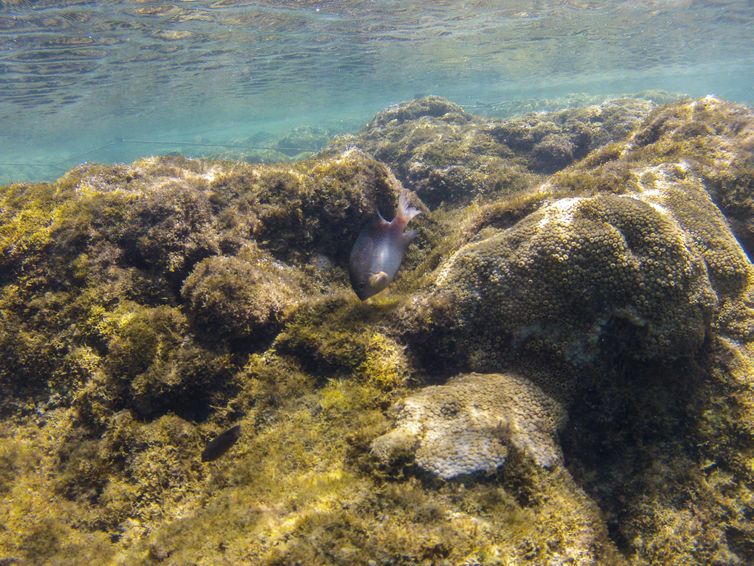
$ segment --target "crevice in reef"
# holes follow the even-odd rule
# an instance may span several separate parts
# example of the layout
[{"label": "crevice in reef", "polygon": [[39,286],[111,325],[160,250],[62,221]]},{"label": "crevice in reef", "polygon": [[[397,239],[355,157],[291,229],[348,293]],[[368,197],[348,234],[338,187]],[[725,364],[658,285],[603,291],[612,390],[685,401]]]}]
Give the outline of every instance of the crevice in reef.
[{"label": "crevice in reef", "polygon": [[593,379],[577,394],[569,410],[568,423],[561,436],[566,465],[574,478],[599,505],[604,515],[611,539],[626,557],[632,556],[637,550],[634,540],[640,533],[640,525],[637,521],[646,505],[659,503],[669,508],[684,508],[683,500],[691,495],[678,488],[689,481],[696,457],[693,443],[695,424],[688,414],[688,408],[695,398],[704,377],[696,363],[682,359],[671,363],[644,363],[622,357],[611,361],[604,373]]}]

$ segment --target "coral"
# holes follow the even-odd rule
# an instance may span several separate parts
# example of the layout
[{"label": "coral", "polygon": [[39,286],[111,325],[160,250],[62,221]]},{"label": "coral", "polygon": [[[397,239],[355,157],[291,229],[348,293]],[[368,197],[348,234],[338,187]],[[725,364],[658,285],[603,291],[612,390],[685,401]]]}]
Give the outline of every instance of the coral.
[{"label": "coral", "polygon": [[507,216],[506,200],[483,208],[454,252],[437,267],[430,287],[398,314],[406,324],[404,338],[429,370],[484,371],[508,365],[525,367],[535,361],[564,370],[556,381],[546,372],[532,377],[534,382],[565,400],[570,423],[565,432],[565,450],[576,478],[601,505],[616,530],[615,538],[625,555],[658,561],[740,562],[751,556],[750,529],[742,526],[742,517],[751,512],[752,471],[744,465],[754,448],[750,426],[753,414],[750,380],[730,379],[751,365],[752,265],[729,228],[742,229],[743,207],[726,208],[721,177],[747,180],[739,165],[748,145],[751,111],[710,98],[659,109],[626,140],[593,151],[580,162],[556,174],[529,195],[545,201],[523,217]]},{"label": "coral", "polygon": [[394,430],[376,439],[372,444],[372,451],[384,465],[413,460],[418,468],[445,480],[467,475],[491,473],[504,466],[510,450],[518,450],[538,465],[548,468],[562,464],[562,455],[554,436],[564,423],[565,414],[561,406],[524,378],[511,374],[468,374],[453,378],[444,385],[423,388],[397,404],[392,410],[396,424]]},{"label": "coral", "polygon": [[[439,269],[435,286],[415,316],[432,318],[432,325],[422,327],[438,329],[428,342],[422,333],[416,340],[437,347],[437,341],[464,339],[456,344],[475,345],[493,358],[513,345],[553,353],[576,365],[590,364],[601,355],[621,353],[645,359],[682,356],[694,351],[703,342],[717,300],[700,254],[694,254],[687,248],[682,230],[664,214],[636,198],[608,195],[593,197],[570,197],[541,208],[508,230],[495,231],[487,237],[462,247]],[[429,308],[436,313],[425,315],[420,310]]]},{"label": "coral", "polygon": [[645,159],[655,162],[684,162],[702,179],[710,196],[724,213],[740,241],[751,257],[752,230],[751,219],[754,213],[751,200],[752,167],[754,167],[754,121],[748,108],[727,103],[709,96],[701,99],[657,110],[645,126],[635,133],[627,149],[627,157],[632,160]]},{"label": "coral", "polygon": [[[447,338],[457,344],[458,332],[467,333],[468,341],[462,341],[467,352],[469,341],[489,357],[505,351],[510,343],[546,351],[575,364],[590,363],[602,353],[628,352],[632,356],[646,359],[686,356],[701,346],[718,311],[739,302],[751,276],[750,263],[731,234],[726,220],[706,190],[707,166],[696,166],[698,148],[680,146],[661,164],[639,158],[647,151],[635,147],[646,131],[658,128],[654,119],[618,152],[610,146],[588,157],[583,163],[556,175],[539,190],[550,195],[551,202],[510,227],[489,231],[455,252],[436,272],[435,285],[425,299],[428,312],[416,312],[418,321],[432,320],[434,349]],[[666,143],[659,137],[655,145]]]},{"label": "coral", "polygon": [[[331,380],[319,390],[309,391],[284,386],[284,391],[254,388],[259,410],[252,408],[244,420],[244,428],[255,426],[255,434],[243,435],[236,446],[236,460],[219,461],[211,479],[203,487],[208,501],[181,519],[165,523],[127,552],[127,561],[219,561],[269,563],[365,563],[374,559],[386,564],[397,557],[409,563],[437,560],[461,561],[531,560],[554,555],[572,559],[594,560],[609,556],[610,544],[598,519],[599,511],[567,476],[558,472],[535,473],[515,458],[511,459],[507,487],[486,484],[429,488],[412,479],[384,482],[353,466],[353,458],[364,458],[354,446],[368,451],[368,440],[384,427],[384,415],[375,407],[381,398],[380,390],[350,380]],[[293,368],[282,359],[268,355],[256,358],[249,368],[250,382],[284,383]],[[519,503],[510,493],[536,492],[526,504]],[[295,376],[290,384],[302,383]]]},{"label": "coral", "polygon": [[[709,97],[655,108],[645,101],[620,100],[589,107],[502,120],[472,115],[453,103],[432,97],[388,108],[359,133],[336,140],[326,151],[303,161],[262,165],[167,156],[142,159],[128,165],[83,164],[52,183],[0,187],[0,562],[42,563],[407,563],[749,563],[754,555],[752,521],[754,437],[754,271],[745,251],[751,248],[751,110]],[[401,274],[387,292],[361,303],[348,287],[347,262],[352,243],[377,210],[390,217],[404,184],[432,206],[416,220],[417,239],[404,258]],[[231,450],[210,461],[200,459],[208,440],[238,424],[242,432]]]}]

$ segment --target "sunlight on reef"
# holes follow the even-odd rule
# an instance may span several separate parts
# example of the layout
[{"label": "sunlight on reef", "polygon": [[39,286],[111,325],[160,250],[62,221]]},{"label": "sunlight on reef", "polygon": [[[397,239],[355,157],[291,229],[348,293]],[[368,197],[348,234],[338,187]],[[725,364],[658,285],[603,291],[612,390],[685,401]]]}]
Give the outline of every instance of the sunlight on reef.
[{"label": "sunlight on reef", "polygon": [[[124,165],[81,165],[51,184],[12,184],[0,193],[0,561],[27,563],[433,564],[560,563],[745,563],[754,560],[754,388],[754,270],[749,259],[754,241],[754,116],[750,109],[711,97],[662,106],[632,98],[504,120],[476,116],[444,98],[428,97],[387,108],[358,132],[336,138],[324,151],[304,161],[261,165],[157,156]],[[381,294],[361,304],[349,288],[347,266],[352,243],[376,210],[393,211],[402,186],[428,207],[413,222],[418,233],[393,284]],[[237,424],[242,432],[211,462],[201,462],[207,442]]]}]

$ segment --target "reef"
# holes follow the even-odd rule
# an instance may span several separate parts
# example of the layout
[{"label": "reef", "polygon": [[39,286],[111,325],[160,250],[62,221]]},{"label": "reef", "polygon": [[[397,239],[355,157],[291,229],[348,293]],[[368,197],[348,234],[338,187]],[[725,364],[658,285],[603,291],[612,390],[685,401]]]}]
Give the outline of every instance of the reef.
[{"label": "reef", "polygon": [[[217,146],[216,151],[201,153],[206,159],[217,160],[229,160],[244,161],[248,163],[289,163],[311,157],[326,147],[335,136],[350,130],[342,124],[338,124],[335,128],[323,128],[308,126],[303,126],[274,133],[263,130],[258,131],[250,135],[231,138],[223,144]],[[182,154],[184,149],[189,156],[197,151],[195,147],[188,146],[184,148],[178,146],[178,152]],[[205,147],[213,147],[212,143],[207,143]]]},{"label": "reef", "polygon": [[[477,116],[443,98],[427,97],[385,109],[357,133],[336,138],[324,151],[302,160],[265,164],[168,156],[142,159],[129,165],[83,164],[52,183],[16,183],[0,190],[0,563],[498,564],[503,563],[748,563],[754,560],[754,271],[750,259],[754,233],[752,201],[754,115],[750,109],[711,97],[665,104],[626,98],[589,106],[503,119]],[[392,286],[365,303],[348,287],[347,258],[360,229],[379,210],[389,215],[404,189],[425,212],[414,220],[417,235]],[[201,459],[208,441],[239,424],[241,433],[213,458]],[[302,130],[299,135],[319,145],[323,132]]]},{"label": "reef", "polygon": [[339,151],[352,146],[361,148],[390,166],[404,183],[433,208],[442,203],[467,203],[476,198],[492,199],[527,189],[545,173],[551,173],[565,167],[598,147],[625,137],[655,106],[651,101],[643,99],[620,99],[607,101],[599,105],[546,113],[533,113],[506,120],[471,115],[459,106],[439,97],[428,97],[383,110],[359,132],[336,139],[330,147]]}]

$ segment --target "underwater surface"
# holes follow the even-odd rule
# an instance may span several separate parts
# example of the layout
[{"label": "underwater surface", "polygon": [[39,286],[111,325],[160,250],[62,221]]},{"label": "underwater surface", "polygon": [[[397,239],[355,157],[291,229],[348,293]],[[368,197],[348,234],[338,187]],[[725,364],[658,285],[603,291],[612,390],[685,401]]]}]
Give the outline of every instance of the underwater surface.
[{"label": "underwater surface", "polygon": [[[81,161],[126,162],[145,155],[170,153],[275,160],[269,153],[289,131],[306,125],[330,133],[354,130],[387,105],[431,94],[444,96],[477,113],[507,116],[529,109],[556,109],[560,102],[656,90],[695,96],[713,94],[736,102],[754,101],[754,10],[748,0],[597,1],[567,0],[526,2],[366,0],[237,0],[164,2],[11,0],[0,2],[0,181],[53,179]],[[286,144],[288,156],[311,148],[296,136]]]},{"label": "underwater surface", "polygon": [[46,2],[0,1],[0,564],[500,565],[505,564],[754,564],[754,92],[754,9],[748,1],[324,2]]}]

